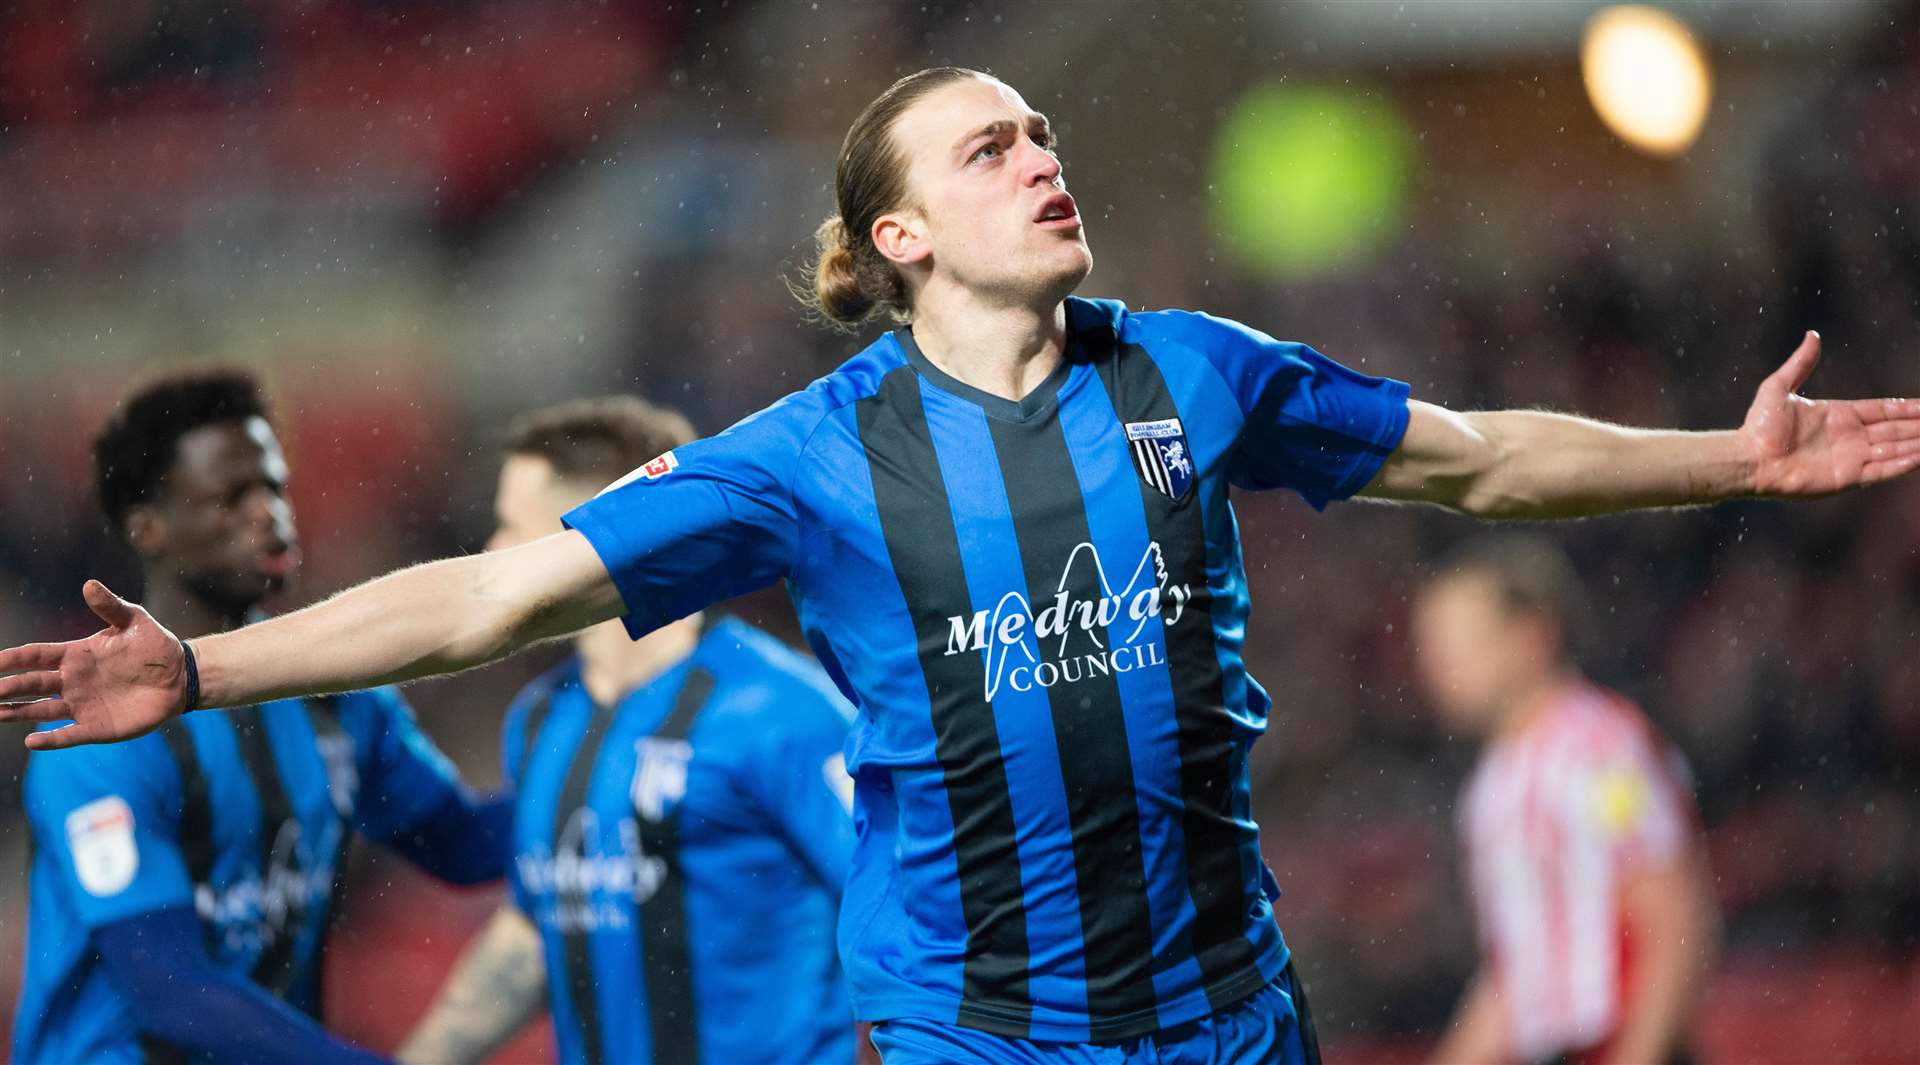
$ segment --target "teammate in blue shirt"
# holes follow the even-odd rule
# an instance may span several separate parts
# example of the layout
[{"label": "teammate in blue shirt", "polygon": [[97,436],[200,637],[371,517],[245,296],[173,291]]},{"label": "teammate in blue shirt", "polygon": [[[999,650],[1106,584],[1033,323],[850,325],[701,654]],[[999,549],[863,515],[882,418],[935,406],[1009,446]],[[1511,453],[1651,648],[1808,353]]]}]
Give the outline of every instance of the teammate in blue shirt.
[{"label": "teammate in blue shirt", "polygon": [[[906,323],[812,385],[712,438],[664,454],[567,516],[569,530],[517,548],[405,570],[273,622],[187,644],[94,581],[83,592],[109,628],[87,640],[0,651],[0,699],[64,696],[78,723],[29,738],[39,748],[116,739],[153,727],[192,706],[445,673],[617,616],[638,636],[737,592],[785,579],[814,652],[860,711],[849,751],[858,838],[838,931],[855,1007],[887,1062],[1307,1061],[1318,1054],[1270,905],[1274,890],[1250,815],[1247,751],[1266,726],[1270,701],[1240,661],[1248,601],[1229,489],[1290,488],[1316,507],[1350,496],[1433,503],[1484,518],[1551,518],[1751,496],[1819,495],[1890,478],[1920,466],[1920,401],[1810,401],[1796,394],[1819,357],[1814,334],[1760,385],[1743,426],[1728,432],[1638,431],[1536,410],[1460,414],[1408,398],[1405,384],[1356,374],[1306,348],[1218,318],[1070,298],[1092,261],[1047,122],[1006,85],[976,71],[938,67],[897,81],[855,120],[842,149],[814,287],[822,316],[853,324],[887,311]],[[31,702],[0,715],[37,721],[52,712]]]},{"label": "teammate in blue shirt", "polygon": [[[14,1027],[13,1060],[22,1063],[217,1061],[371,1062],[376,1057],[330,1037],[320,1026],[321,956],[352,833],[386,843],[445,880],[467,884],[501,875],[505,803],[478,803],[465,793],[446,759],[421,735],[398,695],[383,689],[320,698],[288,699],[183,718],[126,745],[33,754],[23,787],[33,846],[25,974]],[[94,442],[98,490],[105,513],[142,561],[150,609],[182,631],[211,632],[238,627],[293,575],[298,558],[285,464],[256,382],[241,372],[214,371],[163,378],[129,397]]]},{"label": "teammate in blue shirt", "polygon": [[[698,612],[631,641],[620,622],[605,622],[574,637],[575,655],[527,687],[515,701],[503,729],[504,775],[516,794],[510,879],[512,897],[464,955],[434,1007],[397,1056],[403,1061],[448,1065],[486,1060],[547,1002],[563,1063],[853,1063],[853,1017],[832,934],[853,845],[852,788],[842,756],[853,712],[816,665],[740,621],[705,622]],[[509,549],[557,532],[564,514],[624,472],[693,438],[686,419],[631,396],[564,403],[525,415],[511,427],[495,503],[498,526],[488,550]]]}]

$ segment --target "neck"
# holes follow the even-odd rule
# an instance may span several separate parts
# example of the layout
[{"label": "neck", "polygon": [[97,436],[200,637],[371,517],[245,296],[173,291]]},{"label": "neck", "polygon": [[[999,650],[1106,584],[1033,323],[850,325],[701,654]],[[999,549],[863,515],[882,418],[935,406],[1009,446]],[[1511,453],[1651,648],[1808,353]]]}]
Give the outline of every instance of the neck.
[{"label": "neck", "polygon": [[1556,667],[1517,687],[1509,700],[1494,733],[1495,740],[1515,737],[1523,733],[1548,710],[1557,694],[1573,679],[1573,672],[1567,667]]},{"label": "neck", "polygon": [[574,644],[582,664],[582,683],[595,702],[603,706],[613,706],[629,693],[654,679],[690,654],[699,641],[701,616],[697,614],[654,631],[637,641],[632,640],[619,620],[605,622],[585,630],[575,638]]},{"label": "neck", "polygon": [[1063,300],[1055,299],[1040,308],[992,304],[978,293],[951,285],[930,283],[916,295],[912,328],[915,340],[925,357],[946,374],[976,389],[1017,402],[1039,385],[1058,367],[1064,356],[1066,341],[1066,312]]},{"label": "neck", "polygon": [[186,584],[176,571],[148,568],[145,573],[144,600],[142,604],[156,620],[182,638],[190,638],[235,629],[244,624],[251,605],[228,608],[210,602]]}]

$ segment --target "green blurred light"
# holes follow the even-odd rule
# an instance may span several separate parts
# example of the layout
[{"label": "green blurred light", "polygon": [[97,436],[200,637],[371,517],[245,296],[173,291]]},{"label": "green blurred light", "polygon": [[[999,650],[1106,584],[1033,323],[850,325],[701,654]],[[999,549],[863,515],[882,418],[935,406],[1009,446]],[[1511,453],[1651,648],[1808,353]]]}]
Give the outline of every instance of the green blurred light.
[{"label": "green blurred light", "polygon": [[1406,205],[1405,196],[1413,153],[1412,138],[1396,110],[1386,101],[1355,90],[1273,84],[1254,87],[1233,107],[1216,135],[1211,156],[1213,224],[1226,247],[1247,265],[1279,279],[1298,279],[1363,261],[1399,228]]}]

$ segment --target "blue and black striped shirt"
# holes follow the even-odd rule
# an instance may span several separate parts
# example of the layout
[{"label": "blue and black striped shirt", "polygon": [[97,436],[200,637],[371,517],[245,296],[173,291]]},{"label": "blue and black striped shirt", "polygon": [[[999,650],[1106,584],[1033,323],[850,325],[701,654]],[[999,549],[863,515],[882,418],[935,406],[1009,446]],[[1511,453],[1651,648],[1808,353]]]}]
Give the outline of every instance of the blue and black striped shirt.
[{"label": "blue and black striped shirt", "polygon": [[317,699],[283,700],[228,711],[193,713],[128,743],[37,753],[29,759],[24,791],[33,842],[27,959],[13,1038],[14,1060],[24,1062],[181,1060],[181,1053],[142,1035],[139,1009],[110,978],[93,944],[93,930],[165,908],[192,906],[199,916],[208,953],[219,968],[246,976],[299,1010],[320,1016],[322,950],[341,886],[347,845],[355,833],[393,846],[436,872],[467,882],[499,876],[504,868],[497,832],[504,806],[478,802],[463,789],[451,764],[420,731],[396,691],[379,689]]},{"label": "blue and black striped shirt", "polygon": [[512,884],[514,899],[542,935],[559,1060],[570,1065],[634,1062],[814,1063],[844,1065],[853,1059],[853,1017],[833,938],[835,917],[853,846],[850,787],[842,757],[853,713],[811,661],[743,623],[724,619],[709,626],[692,655],[611,706],[598,705],[582,686],[579,659],[570,659],[523,690],[509,713],[502,738],[506,778],[515,789]]},{"label": "blue and black striped shirt", "polygon": [[1130,313],[1117,302],[1068,299],[1069,346],[1059,371],[1019,403],[951,380],[921,355],[906,329],[883,337],[828,376],[724,432],[653,461],[567,516],[598,550],[626,601],[628,626],[637,635],[724,597],[785,578],[811,647],[861,712],[849,756],[861,833],[839,927],[860,1018],[920,1017],[1018,1037],[1069,1042],[1122,1039],[1200,1018],[1254,993],[1287,964],[1250,803],[1247,751],[1267,725],[1269,697],[1245,672],[1240,653],[1249,606],[1229,489],[1292,488],[1317,508],[1364,488],[1405,432],[1407,385],[1353,372],[1308,349],[1214,317],[1183,312]]}]

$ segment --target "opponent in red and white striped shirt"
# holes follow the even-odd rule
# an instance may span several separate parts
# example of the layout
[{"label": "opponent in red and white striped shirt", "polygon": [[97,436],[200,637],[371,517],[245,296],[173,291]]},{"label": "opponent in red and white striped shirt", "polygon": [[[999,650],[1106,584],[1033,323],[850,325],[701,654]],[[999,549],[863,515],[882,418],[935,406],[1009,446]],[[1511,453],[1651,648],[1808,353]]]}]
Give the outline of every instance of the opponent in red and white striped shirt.
[{"label": "opponent in red and white striped shirt", "polygon": [[1435,1058],[1445,1062],[1657,1062],[1677,1059],[1712,951],[1716,922],[1694,811],[1680,760],[1632,703],[1583,679],[1573,661],[1573,636],[1583,615],[1578,579],[1563,556],[1545,541],[1515,537],[1474,544],[1423,591],[1413,619],[1420,672],[1430,696],[1449,722],[1485,740],[1481,759],[1462,796],[1460,822],[1481,943],[1481,968]]}]

